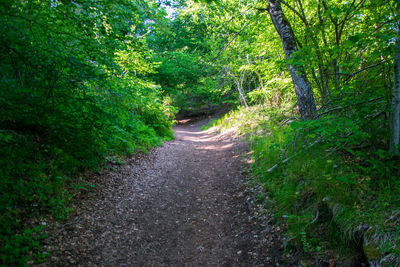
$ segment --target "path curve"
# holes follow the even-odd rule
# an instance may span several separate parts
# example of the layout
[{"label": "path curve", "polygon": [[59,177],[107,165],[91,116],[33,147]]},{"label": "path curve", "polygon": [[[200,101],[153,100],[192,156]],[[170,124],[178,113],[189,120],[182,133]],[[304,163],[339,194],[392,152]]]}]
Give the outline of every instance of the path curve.
[{"label": "path curve", "polygon": [[280,253],[280,244],[276,236],[276,231],[268,220],[262,224],[253,217],[249,208],[244,186],[246,161],[243,156],[247,151],[247,145],[234,139],[228,134],[217,134],[201,131],[201,125],[208,122],[205,120],[174,127],[175,139],[154,150],[148,155],[139,160],[132,159],[127,165],[106,175],[106,186],[92,198],[83,201],[80,205],[79,211],[72,223],[64,225],[49,247],[58,253],[49,260],[59,265],[90,266],[275,266],[274,254]]}]

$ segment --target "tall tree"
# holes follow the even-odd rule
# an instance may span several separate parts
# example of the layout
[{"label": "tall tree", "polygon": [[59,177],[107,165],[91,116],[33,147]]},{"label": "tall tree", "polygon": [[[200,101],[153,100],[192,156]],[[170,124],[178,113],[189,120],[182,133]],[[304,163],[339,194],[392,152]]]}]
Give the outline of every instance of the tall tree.
[{"label": "tall tree", "polygon": [[[389,151],[391,155],[398,153],[400,137],[400,35],[400,25],[399,21],[396,25],[396,29],[397,35],[395,39],[395,53],[393,67],[394,84],[393,89],[392,101],[391,124],[391,135]],[[400,16],[400,5],[398,2],[396,8],[397,16]]]},{"label": "tall tree", "polygon": [[[293,81],[295,91],[301,116],[306,119],[311,118],[316,111],[316,106],[315,101],[311,87],[309,82],[306,76],[304,68],[301,66],[296,66],[292,64],[289,64],[289,69],[291,77]],[[270,15],[272,22],[274,26],[281,38],[286,59],[290,59],[294,53],[298,50],[294,33],[290,24],[282,10],[281,5],[279,0],[268,0],[269,5],[267,9]]]}]

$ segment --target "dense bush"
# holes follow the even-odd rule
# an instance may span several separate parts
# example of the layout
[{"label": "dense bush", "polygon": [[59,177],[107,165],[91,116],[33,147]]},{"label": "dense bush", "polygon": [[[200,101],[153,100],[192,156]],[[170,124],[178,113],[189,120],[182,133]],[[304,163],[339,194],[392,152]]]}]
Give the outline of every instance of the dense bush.
[{"label": "dense bush", "polygon": [[171,121],[163,112],[169,107],[162,105],[158,87],[146,77],[154,70],[144,38],[136,37],[146,31],[142,22],[144,15],[138,5],[130,1],[108,2],[104,1],[4,1],[0,5],[0,26],[3,30],[0,35],[0,208],[0,264],[23,265],[30,258],[40,261],[44,256],[40,249],[40,240],[44,238],[39,227],[26,224],[29,217],[49,212],[59,219],[64,219],[67,214],[67,203],[72,197],[71,189],[76,188],[74,177],[78,172],[90,168],[98,168],[107,155],[132,153],[145,150],[149,147],[159,145],[163,140],[172,138]]}]

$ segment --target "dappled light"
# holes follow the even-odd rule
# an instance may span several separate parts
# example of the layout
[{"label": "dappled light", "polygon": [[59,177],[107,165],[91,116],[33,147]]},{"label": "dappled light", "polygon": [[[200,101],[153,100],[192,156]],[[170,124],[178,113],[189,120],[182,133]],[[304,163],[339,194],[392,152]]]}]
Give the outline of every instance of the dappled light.
[{"label": "dappled light", "polygon": [[234,144],[225,137],[228,136],[232,137],[229,133],[225,133],[216,135],[208,131],[203,131],[199,130],[198,125],[192,124],[184,127],[185,128],[179,127],[175,127],[175,136],[176,140],[181,141],[188,141],[194,143],[195,147],[199,146],[201,150],[205,150],[222,151],[228,150],[232,148]]},{"label": "dappled light", "polygon": [[0,2],[0,244],[0,266],[342,266],[400,266],[400,1],[386,0],[319,1],[245,0],[70,0],[19,1],[5,0]]}]

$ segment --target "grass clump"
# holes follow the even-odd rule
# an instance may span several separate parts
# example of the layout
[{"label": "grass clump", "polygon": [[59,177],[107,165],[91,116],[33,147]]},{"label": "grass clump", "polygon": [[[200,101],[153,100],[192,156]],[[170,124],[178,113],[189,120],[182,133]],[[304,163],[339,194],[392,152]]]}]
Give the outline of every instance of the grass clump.
[{"label": "grass clump", "polygon": [[366,127],[355,120],[345,116],[331,115],[308,121],[297,120],[288,116],[288,112],[274,110],[258,106],[248,109],[241,109],[232,112],[212,124],[220,130],[235,127],[240,134],[246,134],[252,146],[254,161],[251,169],[254,176],[263,186],[267,193],[273,197],[277,218],[282,219],[288,226],[288,238],[291,244],[301,245],[306,252],[329,258],[330,251],[334,251],[344,258],[349,258],[351,254],[358,253],[362,247],[369,261],[374,259],[388,265],[399,264],[400,254],[400,187],[398,158],[389,156],[382,146],[377,145],[373,137],[379,135],[380,127]]}]

